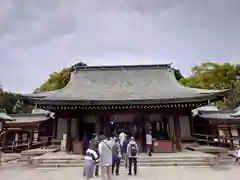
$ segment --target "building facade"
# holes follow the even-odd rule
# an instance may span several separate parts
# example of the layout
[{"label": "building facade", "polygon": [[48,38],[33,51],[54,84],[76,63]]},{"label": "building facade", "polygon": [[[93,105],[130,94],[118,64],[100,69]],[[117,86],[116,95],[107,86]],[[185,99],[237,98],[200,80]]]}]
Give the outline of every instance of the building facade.
[{"label": "building facade", "polygon": [[70,81],[67,86],[62,89],[41,94],[34,94],[27,97],[39,107],[55,113],[54,128],[54,137],[61,139],[63,134],[67,133],[67,148],[69,151],[73,148],[72,143],[77,141],[81,142],[85,139],[91,137],[92,133],[104,134],[108,136],[116,132],[124,131],[135,136],[143,152],[145,149],[145,136],[147,131],[151,131],[154,141],[154,152],[171,152],[175,150],[181,151],[182,147],[182,141],[191,139],[193,124],[192,126],[191,110],[223,97],[227,91],[221,90],[215,90],[195,89],[184,87],[178,83],[174,75],[174,71],[169,63],[164,65],[150,65],[128,66],[99,66],[75,67],[75,71],[71,75]]}]

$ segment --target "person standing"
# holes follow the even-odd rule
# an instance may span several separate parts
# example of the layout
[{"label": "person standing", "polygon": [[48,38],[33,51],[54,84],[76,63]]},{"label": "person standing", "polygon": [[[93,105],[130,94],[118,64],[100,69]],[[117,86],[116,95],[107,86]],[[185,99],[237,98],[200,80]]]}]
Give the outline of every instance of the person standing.
[{"label": "person standing", "polygon": [[134,175],[137,175],[137,157],[139,154],[138,146],[136,142],[134,137],[131,137],[131,139],[127,146],[127,151],[129,163],[128,165],[129,165],[128,169],[129,168],[128,176],[129,174],[131,177],[132,173],[132,164],[134,167]]},{"label": "person standing", "polygon": [[122,150],[122,156],[125,162],[124,166],[125,164],[125,169],[129,168],[128,167],[128,159],[127,148],[128,144],[130,141],[130,136],[127,136],[123,143]]},{"label": "person standing", "polygon": [[235,162],[237,165],[240,159],[240,149],[239,145],[236,149],[235,154],[235,156],[236,158]]},{"label": "person standing", "polygon": [[85,179],[88,180],[93,177],[93,174],[94,164],[98,163],[99,159],[98,155],[97,154],[94,150],[90,149],[87,149],[86,152],[86,154],[84,158],[84,167],[83,176],[87,178]]},{"label": "person standing", "polygon": [[146,135],[146,143],[148,156],[152,156],[152,136],[150,131],[148,131]]},{"label": "person standing", "polygon": [[119,135],[119,137],[118,135],[121,147],[123,146],[123,143],[126,138],[126,134],[122,131]]},{"label": "person standing", "polygon": [[112,174],[114,174],[114,170],[115,170],[115,174],[118,176],[119,175],[119,171],[121,159],[122,155],[121,157],[121,148],[120,143],[118,138],[116,138],[112,149],[112,157],[113,155],[112,159],[113,157],[112,161],[113,159],[112,168]]},{"label": "person standing", "polygon": [[100,160],[101,176],[102,180],[105,180],[105,177],[106,175],[108,180],[109,180],[113,179],[111,178],[112,158],[112,154],[113,142],[105,137],[104,135],[100,135],[99,140],[100,140],[99,147],[98,146],[100,156]]},{"label": "person standing", "polygon": [[[97,134],[95,133],[94,133],[90,142],[89,143],[89,149],[90,149],[94,150],[97,154],[99,157],[98,145],[99,147],[99,138]],[[99,164],[97,163],[95,163],[95,176],[99,176]]]}]

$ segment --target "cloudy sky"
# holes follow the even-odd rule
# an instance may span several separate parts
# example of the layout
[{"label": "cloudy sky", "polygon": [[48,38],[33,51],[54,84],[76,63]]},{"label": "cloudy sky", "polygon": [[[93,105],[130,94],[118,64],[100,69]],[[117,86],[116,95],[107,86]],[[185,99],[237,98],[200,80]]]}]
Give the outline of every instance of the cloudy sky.
[{"label": "cloudy sky", "polygon": [[240,63],[240,0],[40,0],[1,0],[0,13],[0,81],[5,90],[17,92],[31,92],[46,80],[50,73],[78,62],[82,61],[90,65],[127,64],[140,64],[173,62],[175,67],[179,68],[185,75],[189,75],[191,67],[205,61],[211,61]]}]

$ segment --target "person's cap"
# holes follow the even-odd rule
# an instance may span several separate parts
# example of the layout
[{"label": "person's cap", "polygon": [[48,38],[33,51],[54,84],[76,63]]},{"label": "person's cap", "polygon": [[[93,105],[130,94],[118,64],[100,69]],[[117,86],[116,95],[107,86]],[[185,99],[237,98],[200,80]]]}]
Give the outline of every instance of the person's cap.
[{"label": "person's cap", "polygon": [[135,139],[132,135],[131,140],[135,140]]}]

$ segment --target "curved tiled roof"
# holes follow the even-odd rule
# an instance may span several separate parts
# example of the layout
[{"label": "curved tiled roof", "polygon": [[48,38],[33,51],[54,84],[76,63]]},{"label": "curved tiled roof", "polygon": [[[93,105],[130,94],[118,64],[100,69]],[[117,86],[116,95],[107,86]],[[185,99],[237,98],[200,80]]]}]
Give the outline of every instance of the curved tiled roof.
[{"label": "curved tiled roof", "polygon": [[173,71],[169,64],[164,65],[151,65],[129,66],[93,66],[76,68],[76,69],[71,76],[70,81],[66,87],[60,90],[54,91],[48,94],[44,97],[38,100],[39,103],[44,102],[53,102],[62,101],[68,102],[72,101],[85,102],[116,102],[131,101],[154,100],[160,100],[163,102],[172,101],[188,102],[204,98],[204,100],[211,99],[217,96],[222,96],[227,90],[209,90],[190,88],[180,85],[176,79]]}]

